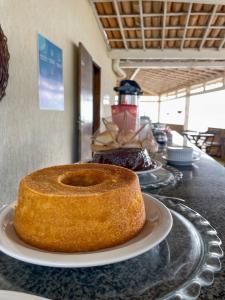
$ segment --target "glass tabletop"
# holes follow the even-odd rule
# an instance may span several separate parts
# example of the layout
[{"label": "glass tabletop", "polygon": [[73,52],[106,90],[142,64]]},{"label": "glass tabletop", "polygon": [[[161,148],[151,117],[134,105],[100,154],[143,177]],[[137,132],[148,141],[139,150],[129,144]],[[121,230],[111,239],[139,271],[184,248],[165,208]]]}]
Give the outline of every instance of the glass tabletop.
[{"label": "glass tabletop", "polygon": [[216,231],[211,227],[208,221],[203,218],[197,213],[176,200],[164,197],[164,202],[170,209],[172,213],[174,223],[171,232],[165,240],[153,249],[135,258],[119,263],[98,267],[74,269],[70,269],[43,267],[24,263],[0,253],[0,289],[5,289],[30,293],[54,300],[89,299],[132,299],[178,299],[197,298],[199,294],[201,286],[213,284],[213,273],[220,270],[220,258],[223,254],[220,246],[221,242],[217,235]]}]

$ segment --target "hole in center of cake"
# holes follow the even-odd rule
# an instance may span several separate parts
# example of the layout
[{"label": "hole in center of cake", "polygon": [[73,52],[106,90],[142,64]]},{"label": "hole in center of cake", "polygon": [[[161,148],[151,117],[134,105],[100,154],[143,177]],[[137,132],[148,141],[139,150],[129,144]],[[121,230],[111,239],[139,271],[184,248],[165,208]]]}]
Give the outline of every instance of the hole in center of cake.
[{"label": "hole in center of cake", "polygon": [[99,174],[94,171],[88,170],[89,171],[81,172],[69,172],[60,176],[60,182],[66,185],[77,187],[85,187],[92,186],[102,183],[105,178],[106,177],[102,175],[104,174]]}]

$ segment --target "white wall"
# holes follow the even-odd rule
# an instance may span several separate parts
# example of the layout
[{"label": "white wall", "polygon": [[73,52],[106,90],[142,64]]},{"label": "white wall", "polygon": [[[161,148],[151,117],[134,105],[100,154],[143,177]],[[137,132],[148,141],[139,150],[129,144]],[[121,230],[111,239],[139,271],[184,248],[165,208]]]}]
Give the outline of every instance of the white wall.
[{"label": "white wall", "polygon": [[[72,162],[76,148],[74,144],[75,137],[74,124],[74,117],[77,98],[77,67],[76,62],[77,46],[80,40],[90,53],[95,61],[102,69],[102,98],[109,94],[112,100],[114,96],[113,87],[115,83],[115,78],[111,69],[111,61],[108,57],[102,37],[90,6],[87,0],[0,0],[0,22],[4,32],[8,38],[8,45],[10,54],[9,79],[6,95],[0,103],[0,204],[15,200],[19,181],[23,176],[32,171],[46,166]],[[64,68],[65,112],[47,111],[40,111],[38,104],[38,71],[37,48],[37,36],[38,32],[42,34],[63,49]],[[102,107],[102,114],[108,114],[108,107]]]}]

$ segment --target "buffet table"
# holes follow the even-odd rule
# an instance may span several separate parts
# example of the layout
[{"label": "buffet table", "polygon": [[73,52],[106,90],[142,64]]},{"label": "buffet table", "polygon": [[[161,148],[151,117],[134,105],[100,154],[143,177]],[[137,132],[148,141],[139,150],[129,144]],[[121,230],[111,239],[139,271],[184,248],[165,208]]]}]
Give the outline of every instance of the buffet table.
[{"label": "buffet table", "polygon": [[[212,226],[217,230],[219,236],[222,241],[222,249],[225,250],[225,172],[225,168],[212,158],[206,154],[202,152],[200,161],[189,167],[175,167],[183,172],[183,181],[174,188],[168,186],[154,192],[158,194],[185,199],[185,204],[194,210],[198,212],[209,221]],[[212,286],[208,287],[202,289],[199,299],[225,299],[225,291],[224,287],[225,281],[225,259],[221,258],[222,268],[220,272],[215,274],[215,280]],[[183,138],[177,133],[173,131],[173,142],[179,145],[183,145]],[[186,145],[191,146],[192,144],[188,142]]]},{"label": "buffet table", "polygon": [[[0,253],[0,289],[19,291],[29,293],[56,300],[89,299],[155,299],[158,297],[149,298],[146,283],[152,284],[148,278],[147,265],[151,259],[151,249],[149,253],[143,254],[140,259],[134,258],[122,263],[100,267],[95,267],[83,269],[72,269],[54,268],[38,266],[22,262]],[[225,168],[220,165],[213,159],[202,152],[201,160],[191,166],[181,167],[176,167],[183,172],[183,180],[174,187],[169,185],[150,192],[156,194],[182,198],[187,206],[200,213],[203,217],[207,219],[216,230],[223,243],[222,248],[225,246]],[[225,279],[225,259],[222,258],[222,270],[215,274],[215,281],[211,287],[202,288],[199,299],[225,299],[224,281]],[[182,137],[173,132],[173,141],[177,144],[183,144]],[[145,285],[143,288],[140,281],[145,281]],[[163,162],[159,153],[158,158]]]}]

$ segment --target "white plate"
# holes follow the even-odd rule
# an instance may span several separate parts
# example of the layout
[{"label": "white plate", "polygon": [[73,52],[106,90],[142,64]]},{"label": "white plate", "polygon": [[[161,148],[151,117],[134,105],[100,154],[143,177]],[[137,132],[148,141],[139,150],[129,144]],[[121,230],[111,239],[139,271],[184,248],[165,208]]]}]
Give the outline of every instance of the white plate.
[{"label": "white plate", "polygon": [[0,290],[0,299],[3,300],[47,300],[47,298],[44,298],[29,294],[22,293],[18,292],[4,290]]},{"label": "white plate", "polygon": [[129,259],[139,255],[149,250],[166,238],[172,227],[172,217],[169,209],[156,199],[146,194],[143,194],[146,211],[146,223],[143,229],[136,237],[125,243],[111,248],[85,253],[67,253],[49,252],[32,247],[25,243],[17,236],[12,223],[15,203],[8,206],[3,209],[0,214],[0,250],[6,254],[22,261],[34,264],[46,266],[71,268],[76,267],[84,267],[97,266],[115,263]]},{"label": "white plate", "polygon": [[156,160],[153,161],[156,163],[156,167],[153,169],[141,171],[135,171],[136,174],[147,174],[152,173],[162,168],[162,163]]},{"label": "white plate", "polygon": [[178,161],[168,160],[167,156],[162,156],[162,158],[168,162],[168,163],[179,166],[189,166],[196,162],[200,160],[200,157],[193,157],[192,161]]}]

